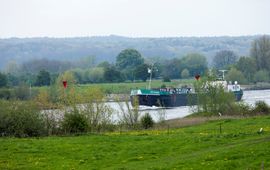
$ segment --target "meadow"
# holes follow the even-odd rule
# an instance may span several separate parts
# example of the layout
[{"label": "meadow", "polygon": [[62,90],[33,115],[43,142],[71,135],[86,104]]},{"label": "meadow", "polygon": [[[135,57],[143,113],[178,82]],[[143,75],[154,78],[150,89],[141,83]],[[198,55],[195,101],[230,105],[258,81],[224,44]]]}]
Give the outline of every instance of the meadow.
[{"label": "meadow", "polygon": [[[148,81],[146,82],[133,82],[113,83],[101,83],[81,84],[75,84],[75,86],[79,92],[81,92],[85,91],[90,88],[100,88],[107,94],[129,94],[131,89],[142,88],[148,88],[149,83]],[[151,88],[159,88],[164,85],[167,87],[178,87],[182,85],[192,85],[194,81],[194,79],[174,79],[176,80],[171,80],[171,82],[164,82],[161,80],[152,80],[151,84]],[[45,90],[49,87],[45,86],[42,86],[44,87],[35,87],[32,89],[37,90]]]},{"label": "meadow", "polygon": [[[204,123],[180,128],[158,130],[156,129],[140,131],[118,132],[114,132],[99,134],[86,134],[78,136],[47,137],[33,138],[0,138],[0,169],[100,169],[262,169],[260,168],[270,169],[270,116],[262,116],[237,119],[210,120]],[[259,131],[263,128],[262,132]]]}]

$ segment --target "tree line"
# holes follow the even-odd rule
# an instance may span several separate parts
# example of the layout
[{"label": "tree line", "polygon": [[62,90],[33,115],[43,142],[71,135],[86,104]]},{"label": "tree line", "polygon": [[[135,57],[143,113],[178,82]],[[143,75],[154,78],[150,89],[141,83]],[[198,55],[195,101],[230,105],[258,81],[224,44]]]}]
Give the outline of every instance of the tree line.
[{"label": "tree line", "polygon": [[65,72],[69,72],[73,74],[77,83],[82,84],[90,83],[119,82],[146,81],[149,77],[151,71],[153,78],[160,78],[165,80],[176,79],[191,78],[197,74],[204,75],[210,68],[214,73],[218,73],[218,70],[223,69],[228,70],[226,79],[232,81],[237,81],[240,83],[246,83],[269,82],[270,62],[270,37],[265,35],[254,40],[251,45],[250,52],[250,56],[239,56],[234,52],[230,50],[222,50],[217,52],[213,59],[212,67],[210,67],[205,56],[199,53],[190,53],[182,57],[167,59],[163,57],[157,57],[147,58],[143,57],[139,51],[135,49],[124,49],[117,55],[115,63],[111,63],[107,61],[97,63],[95,57],[89,56],[72,61],[62,61],[43,59],[30,60],[19,65],[15,62],[10,62],[7,66],[4,72],[0,73],[0,87],[8,87],[17,86],[21,84],[26,84],[34,86],[46,86],[52,84],[58,76]]}]

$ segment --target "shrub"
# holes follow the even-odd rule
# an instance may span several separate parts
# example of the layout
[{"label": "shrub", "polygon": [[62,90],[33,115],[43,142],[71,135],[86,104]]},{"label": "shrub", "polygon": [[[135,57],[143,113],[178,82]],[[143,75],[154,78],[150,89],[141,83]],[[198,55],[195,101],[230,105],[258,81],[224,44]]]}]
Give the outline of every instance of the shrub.
[{"label": "shrub", "polygon": [[27,85],[23,84],[15,88],[14,92],[14,96],[16,99],[25,100],[29,99],[31,94],[30,89]]},{"label": "shrub", "polygon": [[154,123],[154,122],[150,114],[148,113],[147,113],[143,116],[142,116],[141,120],[141,124],[144,129],[147,129],[153,127]]},{"label": "shrub", "polygon": [[164,77],[163,78],[163,82],[171,82],[170,78],[166,76]]},{"label": "shrub", "polygon": [[81,97],[82,102],[85,103],[80,109],[80,112],[85,115],[89,126],[89,130],[92,132],[97,132],[104,131],[109,129],[109,130],[114,126],[110,126],[113,124],[112,118],[113,112],[114,110],[104,102],[104,99],[105,95],[101,89],[99,88],[92,88],[84,91],[84,95],[82,96]]},{"label": "shrub", "polygon": [[240,111],[239,111],[241,115],[246,116],[246,115],[250,115],[252,110],[252,107],[249,105],[245,103],[240,102],[236,104],[238,107]]},{"label": "shrub", "polygon": [[0,100],[0,133],[4,136],[28,137],[37,136],[41,136],[45,134],[44,122],[42,118],[42,116],[36,105],[29,101],[8,101]]},{"label": "shrub", "polygon": [[245,103],[239,102],[237,103],[230,103],[226,105],[225,104],[221,111],[220,112],[224,115],[238,115],[245,116],[250,115],[252,108],[250,107],[251,106]]},{"label": "shrub", "polygon": [[223,113],[227,112],[233,105],[235,101],[235,97],[233,93],[229,93],[225,91],[222,85],[218,85],[212,84],[208,81],[198,81],[194,83],[195,90],[197,93],[197,106],[195,106],[196,112],[200,112],[209,113],[216,115],[220,112]]},{"label": "shrub", "polygon": [[65,133],[79,133],[86,132],[88,128],[88,125],[87,120],[85,115],[80,113],[78,109],[74,108],[73,109],[73,110],[69,112],[65,113],[64,118],[62,122],[62,127]]},{"label": "shrub", "polygon": [[127,99],[126,98],[125,102],[121,102],[119,101],[117,102],[119,106],[120,110],[118,113],[118,118],[119,116],[120,122],[118,123],[125,125],[130,129],[135,129],[139,127],[139,118],[140,116],[138,98],[135,98],[133,105],[132,107]]},{"label": "shrub", "polygon": [[12,90],[5,88],[0,88],[0,99],[5,99],[6,100],[10,99],[15,95],[11,92],[14,92]]},{"label": "shrub", "polygon": [[255,106],[253,110],[253,113],[256,114],[266,114],[270,112],[270,107],[263,101],[257,101],[255,104]]}]

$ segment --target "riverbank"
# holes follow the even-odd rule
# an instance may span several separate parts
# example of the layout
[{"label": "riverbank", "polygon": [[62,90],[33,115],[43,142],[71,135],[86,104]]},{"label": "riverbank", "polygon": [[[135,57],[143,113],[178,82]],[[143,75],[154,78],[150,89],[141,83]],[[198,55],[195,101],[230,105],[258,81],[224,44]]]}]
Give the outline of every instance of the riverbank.
[{"label": "riverbank", "polygon": [[267,116],[242,119],[209,120],[199,125],[192,125],[182,128],[172,128],[164,130],[156,130],[132,131],[123,133],[117,132],[102,134],[89,134],[81,136],[55,137],[33,138],[0,138],[0,169],[150,169],[215,169],[219,167],[222,169],[259,169],[263,167],[267,170],[270,166],[270,148],[270,117]]},{"label": "riverbank", "polygon": [[240,86],[244,89],[243,90],[247,91],[252,90],[266,90],[270,89],[270,83],[255,83],[257,84],[247,85],[242,85]]}]

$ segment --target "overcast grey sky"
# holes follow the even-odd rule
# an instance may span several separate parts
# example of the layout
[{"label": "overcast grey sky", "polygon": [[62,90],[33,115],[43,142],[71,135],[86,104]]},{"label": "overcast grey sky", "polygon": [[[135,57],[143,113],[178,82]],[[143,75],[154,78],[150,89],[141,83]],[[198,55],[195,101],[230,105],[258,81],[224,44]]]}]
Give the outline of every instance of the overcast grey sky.
[{"label": "overcast grey sky", "polygon": [[0,0],[0,38],[17,37],[69,37],[82,36],[117,35],[133,37],[157,37],[180,36],[219,36],[226,35],[233,36],[263,34],[270,34],[270,0]]}]

